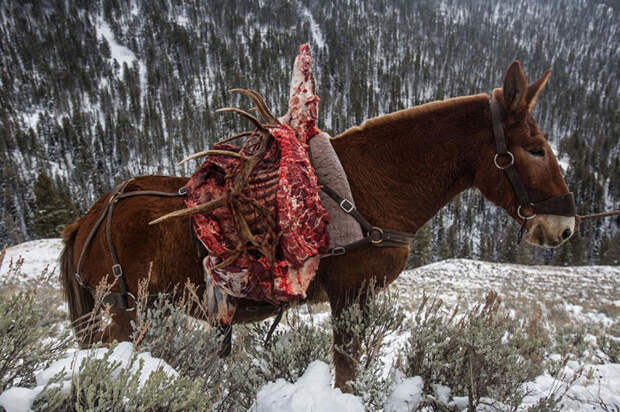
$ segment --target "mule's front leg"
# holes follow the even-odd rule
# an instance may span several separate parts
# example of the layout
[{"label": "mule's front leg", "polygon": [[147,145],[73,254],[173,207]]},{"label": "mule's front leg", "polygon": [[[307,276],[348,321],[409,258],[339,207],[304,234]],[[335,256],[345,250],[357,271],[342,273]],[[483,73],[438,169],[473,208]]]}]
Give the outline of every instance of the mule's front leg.
[{"label": "mule's front leg", "polygon": [[350,392],[352,388],[346,383],[356,378],[356,369],[359,362],[360,354],[360,342],[359,337],[354,334],[351,325],[345,320],[350,320],[349,311],[353,304],[360,304],[360,311],[364,309],[362,306],[365,299],[359,299],[359,290],[352,290],[348,291],[336,291],[329,293],[330,303],[332,314],[333,336],[334,345],[333,352],[333,359],[336,377],[335,382],[335,386],[345,392]]}]

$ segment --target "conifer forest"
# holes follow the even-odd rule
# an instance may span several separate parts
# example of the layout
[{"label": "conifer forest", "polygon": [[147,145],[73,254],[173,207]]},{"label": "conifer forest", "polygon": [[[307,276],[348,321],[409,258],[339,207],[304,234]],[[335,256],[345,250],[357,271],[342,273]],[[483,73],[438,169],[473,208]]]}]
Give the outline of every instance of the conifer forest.
[{"label": "conifer forest", "polygon": [[[247,107],[247,102],[226,90],[236,87],[257,89],[275,113],[285,113],[292,62],[301,43],[311,43],[320,104],[319,127],[333,136],[372,117],[435,100],[490,91],[501,86],[506,69],[514,59],[519,59],[530,82],[536,80],[550,67],[552,74],[534,109],[534,116],[556,152],[580,214],[620,208],[620,7],[617,1],[571,0],[334,0],[248,1],[236,0],[0,0],[0,246],[37,238],[58,237],[62,227],[87,211],[96,199],[130,176],[149,174],[191,175],[199,161],[177,166],[180,160],[247,126],[232,116],[215,115],[214,110],[226,106]],[[517,243],[518,224],[472,189],[459,195],[417,234],[411,254],[411,267],[454,256],[493,261],[566,265],[620,264],[620,217],[584,222],[570,242],[556,250],[541,250]]]}]

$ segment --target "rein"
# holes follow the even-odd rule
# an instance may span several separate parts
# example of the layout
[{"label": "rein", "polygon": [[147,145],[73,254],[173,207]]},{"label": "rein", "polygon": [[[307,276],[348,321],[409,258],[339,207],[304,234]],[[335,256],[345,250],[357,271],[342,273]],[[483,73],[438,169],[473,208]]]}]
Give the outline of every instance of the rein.
[{"label": "rein", "polygon": [[620,209],[616,210],[585,215],[577,215],[576,217],[578,221],[580,221],[599,218],[607,217],[616,215],[620,215]]}]

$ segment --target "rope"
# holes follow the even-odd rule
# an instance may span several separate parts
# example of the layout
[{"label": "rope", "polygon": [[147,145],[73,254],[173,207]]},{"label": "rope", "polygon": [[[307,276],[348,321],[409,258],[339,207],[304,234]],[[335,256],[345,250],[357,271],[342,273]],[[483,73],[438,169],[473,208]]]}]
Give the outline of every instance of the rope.
[{"label": "rope", "polygon": [[614,210],[616,211],[612,211],[597,213],[585,215],[577,215],[577,219],[581,221],[583,220],[599,218],[611,216],[616,215],[620,215],[620,210]]}]

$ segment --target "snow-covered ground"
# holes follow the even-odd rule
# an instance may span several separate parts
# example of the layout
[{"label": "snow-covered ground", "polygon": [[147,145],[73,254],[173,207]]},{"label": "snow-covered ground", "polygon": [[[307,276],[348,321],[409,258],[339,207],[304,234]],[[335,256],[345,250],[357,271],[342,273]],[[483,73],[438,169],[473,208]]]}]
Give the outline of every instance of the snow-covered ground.
[{"label": "snow-covered ground", "polygon": [[7,248],[5,258],[0,264],[0,278],[5,277],[11,272],[12,275],[14,271],[19,265],[19,272],[29,278],[34,278],[39,276],[44,270],[48,273],[58,273],[58,260],[62,247],[62,240],[57,238],[51,239],[44,239],[27,242],[11,247]]},{"label": "snow-covered ground", "polygon": [[[620,267],[601,266],[575,267],[527,266],[455,259],[435,263],[403,273],[393,285],[399,292],[399,298],[413,308],[415,298],[423,290],[429,295],[440,298],[449,305],[459,303],[463,306],[493,289],[506,299],[521,299],[538,302],[542,306],[561,305],[572,321],[605,327],[619,320],[617,314],[620,307]],[[332,388],[332,377],[328,365],[317,360],[309,365],[304,375],[294,383],[278,380],[264,386],[258,394],[257,399],[251,410],[257,412],[286,411],[364,411],[364,406],[359,398]],[[602,400],[609,407],[620,408],[620,364],[608,363],[597,365],[570,360],[565,367],[564,376],[573,376],[580,369],[585,371],[571,386],[564,398],[562,410],[570,411],[591,410],[605,410],[598,402]],[[11,269],[18,265],[22,274],[28,277],[34,277],[44,270],[57,272],[57,259],[62,246],[60,239],[45,239],[21,244],[7,249],[5,258],[0,267],[0,279],[12,274]],[[11,411],[26,411],[37,393],[53,374],[58,372],[64,367],[67,372],[61,384],[68,387],[70,380],[70,372],[76,369],[87,352],[78,350],[37,374],[37,386],[33,388],[12,388],[0,395],[0,405]],[[420,377],[403,377],[396,382],[384,410],[393,412],[415,410],[421,398],[422,381]],[[526,384],[524,388],[529,394],[522,405],[523,410],[545,397],[558,386],[551,376],[545,374]],[[143,383],[151,372],[161,367],[172,377],[177,372],[161,360],[146,353],[137,355],[148,365],[141,372],[140,379]],[[113,357],[124,367],[132,367],[128,360],[136,354],[129,343],[118,345]],[[436,390],[449,403],[460,410],[466,409],[467,399],[450,395],[450,388],[442,387]],[[402,345],[402,339],[395,339],[392,345]],[[325,313],[318,312],[314,316],[324,317]]]}]

